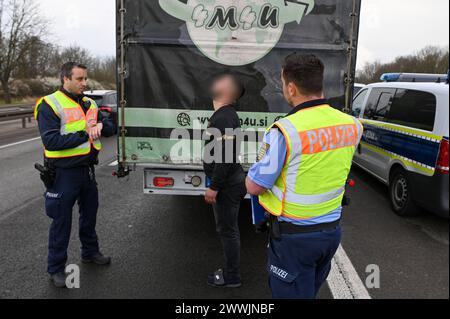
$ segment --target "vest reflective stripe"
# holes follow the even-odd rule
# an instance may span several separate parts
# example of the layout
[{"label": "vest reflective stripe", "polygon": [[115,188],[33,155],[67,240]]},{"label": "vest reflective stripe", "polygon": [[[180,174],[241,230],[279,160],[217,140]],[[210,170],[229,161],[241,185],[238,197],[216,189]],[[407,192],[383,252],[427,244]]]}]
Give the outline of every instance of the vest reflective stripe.
[{"label": "vest reflective stripe", "polygon": [[290,136],[291,143],[287,143],[288,147],[287,157],[287,161],[291,164],[288,166],[285,180],[286,196],[294,193],[293,187],[295,187],[297,180],[297,176],[300,166],[302,157],[302,153],[294,150],[302,150],[302,142],[299,135],[297,130],[293,124],[285,118],[278,122],[282,125],[275,125],[281,129],[285,136]]},{"label": "vest reflective stripe", "polygon": [[359,144],[362,138],[364,132],[364,128],[362,124],[359,120],[354,117],[353,118],[353,119],[357,128],[357,132],[358,138],[357,144]]},{"label": "vest reflective stripe", "polygon": [[334,191],[328,193],[316,195],[301,195],[293,193],[288,193],[285,195],[283,193],[276,185],[272,189],[272,193],[276,196],[279,201],[283,200],[284,195],[286,201],[298,205],[316,205],[325,203],[340,197],[345,193],[345,187],[342,187]]},{"label": "vest reflective stripe", "polygon": [[[270,213],[276,216],[284,216],[296,219],[308,219],[324,215],[340,207],[345,191],[345,185],[351,165],[354,153],[363,133],[363,127],[356,119],[334,109],[327,105],[304,110],[283,119],[274,124],[283,134],[286,140],[287,152],[286,162],[281,174],[272,189],[260,196],[260,203]],[[328,174],[323,172],[330,168]]]},{"label": "vest reflective stripe", "polygon": [[66,123],[65,117],[64,114],[64,110],[63,108],[53,94],[45,98],[45,100],[50,100],[51,103],[47,103],[54,109],[56,115],[57,114],[60,117],[61,121],[61,130],[60,128],[61,135],[66,135],[70,133],[66,132],[66,131],[64,123]]},{"label": "vest reflective stripe", "polygon": [[[89,99],[91,106],[86,115],[79,104],[68,97],[60,91],[58,91],[53,94],[38,100],[35,110],[35,116],[37,120],[40,105],[44,99],[47,102],[61,121],[60,135],[66,135],[86,130],[88,121],[97,123],[98,111],[98,107],[93,100]],[[102,147],[101,143],[99,140],[95,141],[88,141],[75,148],[57,151],[53,151],[45,150],[45,156],[48,158],[64,158],[88,155],[91,151],[91,144],[96,150],[100,151]]]}]

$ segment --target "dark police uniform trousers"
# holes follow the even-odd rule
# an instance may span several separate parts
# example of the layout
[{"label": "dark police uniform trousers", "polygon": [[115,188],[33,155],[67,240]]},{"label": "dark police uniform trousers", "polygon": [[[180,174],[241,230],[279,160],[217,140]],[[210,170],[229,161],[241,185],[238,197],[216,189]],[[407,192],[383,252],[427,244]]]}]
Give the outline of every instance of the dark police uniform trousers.
[{"label": "dark police uniform trousers", "polygon": [[67,260],[67,251],[71,235],[73,206],[78,202],[79,210],[79,236],[82,246],[82,258],[91,258],[99,252],[98,238],[96,232],[96,220],[99,203],[98,198],[98,192],[94,167],[85,166],[74,168],[56,168],[56,179],[52,188],[47,190],[45,197],[46,214],[52,219],[49,238],[48,273],[53,274],[64,271]]},{"label": "dark police uniform trousers", "polygon": [[321,287],[326,281],[331,269],[332,260],[340,244],[342,235],[340,225],[334,228],[317,232],[293,234],[282,234],[280,240],[271,239],[268,250],[268,260],[269,282],[274,299],[315,299]]}]

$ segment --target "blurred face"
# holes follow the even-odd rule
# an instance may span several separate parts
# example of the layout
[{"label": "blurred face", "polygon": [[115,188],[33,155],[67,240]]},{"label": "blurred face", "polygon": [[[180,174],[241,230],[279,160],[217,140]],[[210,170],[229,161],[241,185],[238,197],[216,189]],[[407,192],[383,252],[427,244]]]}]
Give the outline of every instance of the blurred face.
[{"label": "blurred face", "polygon": [[76,95],[82,95],[85,90],[86,92],[87,86],[87,70],[80,68],[75,68],[72,70],[72,74],[71,78],[65,77],[64,78],[64,88],[69,92]]},{"label": "blurred face", "polygon": [[236,98],[236,88],[232,78],[228,76],[224,76],[216,80],[213,84],[211,90],[212,95],[214,100],[217,101],[225,102],[230,103],[234,103]]}]

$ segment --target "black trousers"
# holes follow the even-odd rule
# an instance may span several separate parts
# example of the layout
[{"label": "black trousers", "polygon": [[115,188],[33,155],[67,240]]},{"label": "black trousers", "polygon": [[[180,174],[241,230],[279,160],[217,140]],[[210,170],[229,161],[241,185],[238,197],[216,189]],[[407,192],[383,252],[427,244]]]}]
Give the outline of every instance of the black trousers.
[{"label": "black trousers", "polygon": [[235,279],[240,279],[240,251],[241,247],[239,225],[238,217],[241,203],[247,192],[245,185],[245,174],[242,177],[242,182],[226,188],[220,191],[218,195],[217,202],[213,207],[216,221],[216,228],[223,246],[225,261],[225,275]]}]

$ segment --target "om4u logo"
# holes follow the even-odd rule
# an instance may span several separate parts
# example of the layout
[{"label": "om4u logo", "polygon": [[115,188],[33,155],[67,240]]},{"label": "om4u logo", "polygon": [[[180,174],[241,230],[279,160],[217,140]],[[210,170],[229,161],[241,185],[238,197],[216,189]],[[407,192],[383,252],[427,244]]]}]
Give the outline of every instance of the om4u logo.
[{"label": "om4u logo", "polygon": [[159,0],[160,7],[170,15],[185,22],[191,39],[201,52],[209,58],[224,65],[237,66],[249,64],[258,61],[269,53],[280,40],[285,25],[291,23],[301,23],[302,19],[314,9],[315,0],[189,0],[182,2],[178,0]]}]

